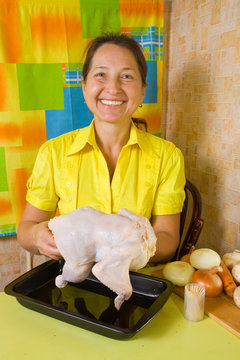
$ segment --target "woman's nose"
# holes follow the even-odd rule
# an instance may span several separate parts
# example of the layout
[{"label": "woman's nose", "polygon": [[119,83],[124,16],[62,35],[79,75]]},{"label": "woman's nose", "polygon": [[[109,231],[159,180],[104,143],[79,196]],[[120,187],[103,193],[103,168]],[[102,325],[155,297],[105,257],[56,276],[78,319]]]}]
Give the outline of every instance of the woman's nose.
[{"label": "woman's nose", "polygon": [[107,89],[111,94],[118,93],[121,89],[121,83],[119,79],[117,78],[110,78],[107,83]]}]

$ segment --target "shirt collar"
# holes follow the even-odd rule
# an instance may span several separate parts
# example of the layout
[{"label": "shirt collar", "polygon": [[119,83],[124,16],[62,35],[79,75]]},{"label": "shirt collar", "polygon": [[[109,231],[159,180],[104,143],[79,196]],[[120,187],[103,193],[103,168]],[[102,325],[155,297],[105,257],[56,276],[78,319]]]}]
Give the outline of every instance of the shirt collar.
[{"label": "shirt collar", "polygon": [[[96,142],[95,132],[94,125],[94,119],[89,126],[81,129],[78,133],[70,148],[70,149],[67,155],[71,155],[82,150],[86,145],[87,143],[91,145],[95,148],[99,147]],[[131,121],[131,126],[129,139],[127,143],[124,147],[135,145],[139,146],[143,152],[145,152],[151,156],[158,156],[155,151],[153,146],[148,137],[146,132],[138,129],[135,124]]]},{"label": "shirt collar", "polygon": [[71,146],[69,151],[67,154],[67,155],[71,155],[82,150],[86,145],[88,143],[94,147],[97,147],[96,138],[95,139],[94,121],[92,121],[90,125],[80,130],[79,131]]},{"label": "shirt collar", "polygon": [[150,155],[151,156],[159,157],[155,151],[154,147],[151,142],[148,135],[150,134],[137,128],[135,124],[132,121],[131,127],[129,140],[125,146],[137,144],[141,149],[144,152]]}]

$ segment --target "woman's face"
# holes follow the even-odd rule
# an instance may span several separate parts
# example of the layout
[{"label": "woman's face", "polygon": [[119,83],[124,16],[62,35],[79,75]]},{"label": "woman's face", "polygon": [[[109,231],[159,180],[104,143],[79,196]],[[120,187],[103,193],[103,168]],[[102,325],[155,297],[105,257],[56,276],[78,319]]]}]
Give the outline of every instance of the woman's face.
[{"label": "woman's face", "polygon": [[118,122],[123,123],[129,122],[134,112],[142,102],[145,94],[145,87],[142,83],[141,77],[135,57],[128,49],[112,44],[104,44],[98,49],[93,57],[90,70],[85,83],[83,82],[82,88],[86,103],[91,111],[93,112],[95,121],[102,121],[114,123]]}]

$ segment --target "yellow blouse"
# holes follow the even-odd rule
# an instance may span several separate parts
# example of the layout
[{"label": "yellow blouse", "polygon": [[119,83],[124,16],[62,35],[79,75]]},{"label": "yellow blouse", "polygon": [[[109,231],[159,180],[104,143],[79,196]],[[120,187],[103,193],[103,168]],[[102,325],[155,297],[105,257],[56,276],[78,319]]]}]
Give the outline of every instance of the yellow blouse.
[{"label": "yellow blouse", "polygon": [[34,167],[32,174],[28,181],[27,201],[37,208],[48,211],[59,209],[59,214],[65,214],[79,207],[89,206],[106,213],[116,213],[121,208],[126,208],[133,212],[144,216],[150,219],[151,215],[175,214],[181,212],[184,200],[184,192],[185,178],[183,157],[181,151],[172,143],[139,129],[132,123],[128,142],[122,149],[118,159],[114,174],[111,183],[106,161],[96,142],[93,121],[88,127],[70,132],[48,141],[41,146]]}]

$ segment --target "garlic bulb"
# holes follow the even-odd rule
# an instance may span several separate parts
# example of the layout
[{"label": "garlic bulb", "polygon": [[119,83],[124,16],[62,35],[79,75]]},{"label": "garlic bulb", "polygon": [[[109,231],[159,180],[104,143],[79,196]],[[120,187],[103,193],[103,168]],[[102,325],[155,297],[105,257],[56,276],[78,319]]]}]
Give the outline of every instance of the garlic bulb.
[{"label": "garlic bulb", "polygon": [[222,258],[222,259],[228,268],[231,270],[236,263],[239,262],[240,262],[240,250],[235,249],[233,252],[224,254]]},{"label": "garlic bulb", "polygon": [[240,309],[240,286],[239,286],[234,290],[233,297],[233,298],[235,305],[239,307]]},{"label": "garlic bulb", "polygon": [[232,274],[234,281],[238,284],[240,284],[240,262],[238,263],[237,263],[233,266],[232,270]]}]

